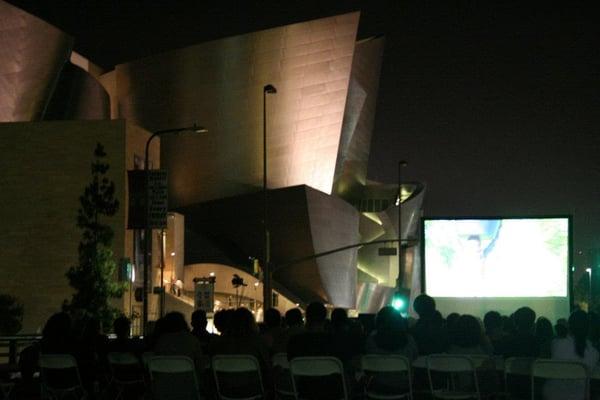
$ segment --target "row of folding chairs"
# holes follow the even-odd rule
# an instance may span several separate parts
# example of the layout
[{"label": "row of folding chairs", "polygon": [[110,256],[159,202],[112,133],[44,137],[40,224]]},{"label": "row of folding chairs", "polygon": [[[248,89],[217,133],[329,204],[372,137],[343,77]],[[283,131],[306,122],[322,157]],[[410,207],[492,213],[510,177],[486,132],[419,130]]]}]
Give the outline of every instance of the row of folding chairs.
[{"label": "row of folding chairs", "polygon": [[[189,358],[181,356],[159,356],[149,353],[144,353],[141,364],[135,355],[128,353],[109,353],[108,358],[111,374],[110,387],[114,389],[112,398],[116,400],[132,398],[138,388],[136,397],[141,398],[144,394],[145,388],[150,387],[152,398],[164,400],[199,400],[203,398],[199,378],[211,369],[217,398],[221,400],[256,400],[265,398],[265,389],[258,360],[254,356],[244,355],[217,355],[202,367],[206,370],[198,375],[195,363]],[[286,354],[277,354],[273,359],[273,366],[285,375],[289,373],[291,385],[279,385],[276,381],[276,392],[279,398],[301,399],[299,383],[303,378],[337,377],[339,384],[339,400],[346,400],[350,398],[343,365],[339,359],[331,357],[301,357],[288,362]],[[52,399],[85,399],[87,395],[83,387],[76,360],[71,354],[47,354],[40,357],[40,372],[43,398]],[[391,368],[390,359],[386,368],[385,362],[375,369]],[[398,357],[404,365],[409,366],[406,359]],[[365,363],[371,362],[369,357],[364,357]],[[331,397],[327,400],[337,400]]]},{"label": "row of folding chairs", "polygon": [[[203,393],[197,376],[205,376],[212,370],[217,398],[224,400],[256,400],[264,398],[265,391],[258,359],[248,355],[217,355],[200,367],[204,370],[199,375],[192,359],[179,356],[156,356],[150,353],[144,353],[142,367],[137,357],[129,353],[111,353],[108,357],[111,373],[111,385],[115,390],[113,399],[131,398],[130,394],[126,395],[128,388],[137,389],[140,398],[149,384],[154,399],[201,399]],[[434,398],[455,399],[481,398],[495,396],[510,397],[510,393],[506,390],[510,376],[518,375],[530,379],[532,400],[536,395],[534,381],[537,378],[581,381],[585,387],[585,398],[589,398],[589,374],[586,366],[578,362],[523,358],[510,358],[505,361],[482,356],[436,354],[422,359],[414,366],[427,369],[430,393]],[[386,400],[413,399],[413,390],[411,364],[407,358],[397,355],[363,355],[356,375],[362,382],[360,394],[352,388],[343,365],[336,357],[301,357],[288,361],[286,354],[280,353],[273,357],[275,394],[281,399],[301,399],[306,378],[323,378],[335,376],[339,387],[333,391],[340,400],[347,400],[359,394],[369,399]],[[70,355],[56,354],[40,356],[40,371],[43,397],[51,399],[86,398],[75,359]],[[504,376],[504,391],[486,392],[480,390],[479,378],[482,370],[501,372]],[[388,390],[382,392],[376,383],[381,376],[388,376],[383,381]]]},{"label": "row of folding chairs", "polygon": [[[410,368],[426,370],[429,389],[429,393],[433,398],[446,399],[518,398],[533,399],[540,398],[540,390],[542,386],[537,384],[541,380],[575,381],[580,383],[585,400],[590,398],[590,372],[585,364],[578,361],[513,357],[505,360],[501,357],[492,357],[484,355],[461,355],[435,354],[420,358],[411,364],[405,359],[405,367],[408,373],[408,384],[412,385]],[[483,375],[494,378],[500,378],[501,384],[497,384],[489,390],[482,390],[480,382]],[[406,398],[412,398],[412,388],[410,388]],[[371,396],[367,393],[367,398],[382,399],[376,395]],[[382,365],[380,360],[373,360],[377,364]],[[382,368],[373,368],[382,372]]]}]

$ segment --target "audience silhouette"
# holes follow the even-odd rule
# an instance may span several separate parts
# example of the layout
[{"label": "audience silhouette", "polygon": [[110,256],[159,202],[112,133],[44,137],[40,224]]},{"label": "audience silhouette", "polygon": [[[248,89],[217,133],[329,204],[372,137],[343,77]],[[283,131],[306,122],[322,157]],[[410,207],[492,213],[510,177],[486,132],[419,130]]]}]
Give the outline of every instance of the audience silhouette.
[{"label": "audience silhouette", "polygon": [[[288,309],[283,318],[276,308],[266,310],[261,332],[252,312],[244,307],[217,311],[214,316],[214,325],[219,335],[207,331],[207,313],[198,309],[191,314],[191,332],[183,314],[171,311],[155,322],[151,334],[142,341],[131,337],[131,322],[124,315],[114,320],[113,329],[116,338],[110,340],[103,334],[98,320],[60,312],[51,316],[44,327],[41,340],[21,351],[19,362],[22,386],[34,386],[39,354],[70,354],[76,357],[82,381],[91,399],[98,395],[98,387],[109,380],[108,353],[132,353],[141,358],[144,351],[159,355],[182,355],[194,360],[203,395],[210,397],[213,383],[205,372],[211,357],[216,355],[239,354],[251,355],[259,361],[268,399],[272,394],[272,356],[277,353],[286,353],[289,360],[307,356],[326,356],[339,358],[351,394],[360,394],[362,381],[357,379],[357,361],[362,354],[385,354],[406,356],[411,362],[417,362],[419,357],[440,353],[511,357],[548,358],[579,361],[592,368],[597,366],[600,356],[597,348],[600,343],[600,319],[597,314],[576,310],[567,319],[559,319],[555,324],[543,317],[536,318],[536,314],[530,307],[521,307],[508,317],[496,311],[488,311],[481,322],[474,315],[451,313],[444,319],[436,308],[435,299],[423,293],[415,299],[413,307],[418,316],[417,320],[408,320],[391,306],[382,307],[375,317],[374,329],[366,334],[360,319],[350,318],[346,309],[333,309],[328,320],[328,310],[321,302],[313,302],[306,307],[305,322],[300,308]],[[339,378],[334,376],[318,381],[302,380],[299,384],[304,395],[312,399],[328,399],[338,396]],[[585,388],[578,384],[549,380],[541,386],[546,399],[583,398]],[[368,382],[384,392],[397,390],[403,386],[393,377],[382,375]],[[237,379],[233,394],[254,391],[254,376],[241,374]],[[521,383],[526,390],[532,385],[526,376]],[[471,379],[459,378],[459,385],[469,384]],[[419,385],[418,370],[413,384]]]}]

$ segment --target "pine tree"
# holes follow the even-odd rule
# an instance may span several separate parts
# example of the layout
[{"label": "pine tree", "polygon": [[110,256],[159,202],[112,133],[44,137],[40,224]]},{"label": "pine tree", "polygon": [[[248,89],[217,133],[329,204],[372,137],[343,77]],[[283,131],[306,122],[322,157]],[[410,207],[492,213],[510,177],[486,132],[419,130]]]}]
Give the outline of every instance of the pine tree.
[{"label": "pine tree", "polygon": [[4,294],[0,294],[0,335],[15,335],[22,329],[23,307],[14,296]]},{"label": "pine tree", "polygon": [[122,296],[124,290],[124,286],[115,281],[115,273],[118,268],[113,256],[112,245],[114,233],[110,225],[106,224],[106,219],[115,215],[118,210],[119,202],[114,196],[115,192],[115,183],[106,177],[109,165],[106,161],[106,154],[102,145],[98,143],[94,152],[94,160],[91,165],[92,180],[86,187],[79,199],[80,203],[77,220],[77,225],[82,231],[82,236],[78,248],[79,260],[78,265],[71,267],[66,274],[70,285],[76,290],[69,303],[66,299],[63,307],[66,311],[82,316],[98,319],[105,326],[109,326],[118,314],[118,310],[109,304],[110,299]]}]

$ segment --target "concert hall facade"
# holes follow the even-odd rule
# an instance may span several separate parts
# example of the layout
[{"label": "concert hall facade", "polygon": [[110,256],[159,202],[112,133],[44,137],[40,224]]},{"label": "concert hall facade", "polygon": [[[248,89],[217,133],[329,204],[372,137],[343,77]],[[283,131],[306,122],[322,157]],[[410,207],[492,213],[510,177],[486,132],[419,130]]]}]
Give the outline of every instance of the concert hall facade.
[{"label": "concert hall facade", "polygon": [[[257,313],[262,313],[261,279],[255,268],[263,253],[263,124],[266,118],[267,206],[276,305],[282,310],[313,301],[369,313],[388,303],[398,276],[398,256],[380,256],[379,247],[394,246],[399,235],[409,241],[416,239],[425,189],[420,183],[386,184],[367,180],[367,169],[385,39],[379,36],[356,40],[360,14],[356,12],[273,28],[163,52],[105,69],[72,50],[75,38],[0,0],[0,25],[7,43],[0,65],[0,150],[3,160],[2,221],[3,271],[0,292],[16,295],[25,305],[25,330],[33,331],[71,295],[64,272],[77,261],[78,232],[75,226],[78,198],[89,178],[87,174],[95,142],[102,142],[107,150],[121,208],[111,222],[115,232],[114,257],[133,266],[134,274],[127,275],[129,290],[118,303],[127,315],[140,314],[141,304],[133,294],[142,282],[141,232],[127,229],[127,170],[144,167],[144,143],[155,131],[199,124],[209,129],[205,135],[164,135],[151,146],[150,167],[168,170],[169,214],[167,230],[153,232],[151,286],[167,286],[164,310],[192,311],[194,278],[215,276],[215,308],[244,304]],[[420,280],[417,244],[406,249],[403,285],[418,293]],[[248,286],[241,291],[230,284],[233,273],[243,277]],[[158,294],[151,297],[150,320],[159,314]],[[183,287],[181,297],[171,293],[170,285],[180,280]],[[402,201],[402,227],[398,227],[398,200]],[[274,85],[278,93],[263,93],[266,84]],[[390,244],[368,245],[369,241],[386,241]]]}]

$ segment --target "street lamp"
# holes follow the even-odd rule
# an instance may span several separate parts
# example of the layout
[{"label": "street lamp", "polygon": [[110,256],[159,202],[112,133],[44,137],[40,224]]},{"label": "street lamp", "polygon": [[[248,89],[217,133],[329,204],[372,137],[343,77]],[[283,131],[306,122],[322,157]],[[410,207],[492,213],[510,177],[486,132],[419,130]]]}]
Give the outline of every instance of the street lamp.
[{"label": "street lamp", "polygon": [[146,334],[146,327],[148,320],[148,308],[149,286],[149,267],[152,242],[152,228],[150,225],[149,216],[150,212],[149,181],[149,147],[151,142],[154,138],[165,134],[186,132],[205,133],[209,131],[205,128],[195,124],[189,127],[159,130],[154,132],[147,141],[145,147],[144,172],[146,188],[145,197],[145,214],[144,245],[143,270],[144,274],[143,281],[143,305],[142,328],[143,333]]},{"label": "street lamp", "polygon": [[402,281],[404,273],[404,264],[402,248],[402,213],[401,215],[402,207],[402,169],[407,165],[407,161],[399,161],[398,164],[398,230],[398,276],[396,282],[396,290],[399,291],[402,289]]},{"label": "street lamp", "polygon": [[267,170],[267,117],[266,100],[267,94],[276,94],[277,90],[272,84],[268,84],[263,87],[263,237],[263,311],[265,311],[271,307],[272,302],[272,298],[270,260],[270,240],[268,226]]},{"label": "street lamp", "polygon": [[592,304],[592,269],[588,267],[585,271],[589,274],[589,286],[588,291],[589,289],[588,296],[588,311],[591,311]]}]

